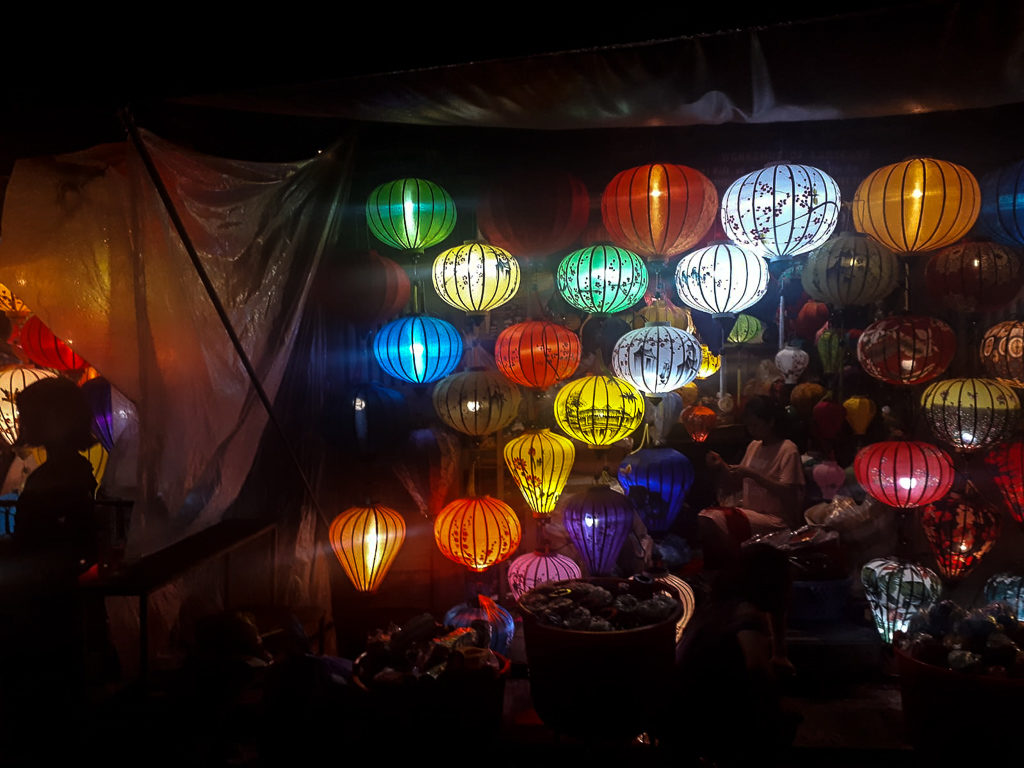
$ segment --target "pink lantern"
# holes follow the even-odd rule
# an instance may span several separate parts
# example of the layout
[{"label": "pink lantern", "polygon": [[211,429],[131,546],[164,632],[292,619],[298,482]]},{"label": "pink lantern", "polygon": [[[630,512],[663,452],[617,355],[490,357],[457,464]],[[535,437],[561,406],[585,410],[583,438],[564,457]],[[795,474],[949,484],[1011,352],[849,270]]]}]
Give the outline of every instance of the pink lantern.
[{"label": "pink lantern", "polygon": [[539,549],[535,551],[519,556],[510,563],[507,576],[510,589],[516,601],[524,594],[538,585],[554,581],[570,580],[581,578],[582,574],[580,567],[573,559],[561,554]]},{"label": "pink lantern", "polygon": [[821,491],[822,499],[831,500],[846,481],[846,472],[835,460],[827,460],[814,466],[812,470],[812,478]]}]

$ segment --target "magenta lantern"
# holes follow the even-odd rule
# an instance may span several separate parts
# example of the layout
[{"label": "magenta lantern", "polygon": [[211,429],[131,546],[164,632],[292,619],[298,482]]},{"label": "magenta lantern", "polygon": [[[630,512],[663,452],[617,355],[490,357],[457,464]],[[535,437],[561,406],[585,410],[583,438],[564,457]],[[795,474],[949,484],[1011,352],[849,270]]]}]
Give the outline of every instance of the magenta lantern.
[{"label": "magenta lantern", "polygon": [[954,477],[953,463],[949,455],[939,447],[922,441],[893,440],[870,444],[859,451],[854,459],[854,471],[857,480],[872,497],[889,506],[905,509],[919,507],[935,502],[947,494],[952,485]]},{"label": "magenta lantern", "polygon": [[579,579],[582,575],[580,567],[573,559],[565,555],[544,550],[538,550],[519,556],[510,563],[507,576],[510,589],[516,601],[524,594],[538,585],[554,581]]}]

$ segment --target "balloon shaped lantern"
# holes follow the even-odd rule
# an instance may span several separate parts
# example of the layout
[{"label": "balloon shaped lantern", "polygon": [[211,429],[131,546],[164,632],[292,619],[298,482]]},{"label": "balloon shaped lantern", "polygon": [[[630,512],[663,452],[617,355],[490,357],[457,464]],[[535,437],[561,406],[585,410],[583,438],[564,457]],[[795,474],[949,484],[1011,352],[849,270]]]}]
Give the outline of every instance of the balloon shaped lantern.
[{"label": "balloon shaped lantern", "polygon": [[935,379],[945,371],[952,361],[956,350],[956,338],[950,326],[937,318],[908,315],[896,315],[874,322],[862,331],[857,342],[857,357],[863,368],[869,375],[888,384],[900,386],[912,386]]},{"label": "balloon shaped lantern", "polygon": [[877,408],[873,400],[865,396],[854,395],[842,402],[846,413],[846,420],[855,434],[859,436],[866,434],[867,430],[876,414]]},{"label": "balloon shaped lantern", "polygon": [[993,379],[975,378],[955,378],[941,380],[930,384],[921,395],[922,409],[935,437],[961,451],[972,452],[1003,441],[1009,437],[1019,418],[1020,402],[1013,390]]},{"label": "balloon shaped lantern", "polygon": [[399,250],[421,255],[425,249],[443,241],[454,229],[456,221],[456,209],[453,199],[442,187],[428,180],[413,178],[404,178],[381,184],[370,193],[366,205],[367,224],[375,237],[385,244]]},{"label": "balloon shaped lantern", "polygon": [[436,381],[450,374],[460,362],[463,352],[462,336],[452,324],[442,319],[420,314],[399,318],[385,325],[376,334],[374,340],[374,356],[384,372],[394,377],[413,384],[422,384]]},{"label": "balloon shaped lantern", "polygon": [[32,315],[25,322],[20,331],[21,346],[25,353],[34,364],[43,368],[50,368],[60,371],[81,369],[88,365],[86,361],[71,348],[69,341],[58,338],[36,315]]},{"label": "balloon shaped lantern", "polygon": [[866,234],[898,254],[933,251],[956,242],[968,233],[978,218],[981,200],[979,185],[972,173],[960,165],[931,158],[915,158],[878,168],[862,181],[855,192],[852,209],[855,229]]},{"label": "balloon shaped lantern", "polygon": [[981,201],[981,208],[978,219],[979,226],[998,242],[1013,246],[1024,246],[1024,159],[998,168],[984,175],[980,183]]},{"label": "balloon shaped lantern", "polygon": [[980,358],[985,371],[988,375],[1014,387],[1024,387],[1024,322],[1017,320],[1008,320],[996,324],[986,330],[981,343]]},{"label": "balloon shaped lantern", "polygon": [[947,453],[939,447],[920,441],[893,440],[874,443],[864,447],[856,455],[854,461],[854,473],[859,484],[875,499],[889,506],[902,509],[921,507],[940,499],[948,493],[954,480],[953,462]]},{"label": "balloon shaped lantern", "polygon": [[965,494],[951,492],[945,497],[924,507],[921,511],[921,525],[942,577],[951,581],[962,579],[972,572],[980,560],[992,547],[1001,532],[1001,513],[976,493]]},{"label": "balloon shaped lantern", "polygon": [[522,533],[521,525],[515,511],[504,502],[486,495],[456,499],[445,506],[438,514],[434,522],[434,538],[439,549],[445,557],[476,572],[484,572],[488,567],[505,560],[518,548]]},{"label": "balloon shaped lantern", "polygon": [[453,606],[444,615],[442,622],[444,626],[456,628],[473,627],[476,621],[486,622],[490,629],[490,640],[488,647],[499,654],[507,655],[511,647],[515,629],[515,620],[510,612],[495,602],[485,594],[479,593],[470,601]]},{"label": "balloon shaped lantern", "polygon": [[717,422],[717,415],[714,410],[702,405],[696,404],[684,408],[680,420],[687,432],[695,442],[704,442]]},{"label": "balloon shaped lantern", "polygon": [[644,448],[625,457],[618,467],[618,482],[651,534],[668,533],[678,516],[695,477],[693,465],[685,455],[672,448],[661,447],[657,448]]},{"label": "balloon shaped lantern", "polygon": [[95,377],[83,383],[80,388],[88,400],[93,414],[93,434],[109,453],[125,429],[132,423],[137,421],[137,414],[134,404],[118,390],[110,385],[109,381],[103,377]]},{"label": "balloon shaped lantern", "polygon": [[519,556],[510,562],[507,576],[510,589],[516,600],[536,586],[550,582],[577,579],[583,575],[578,564],[568,556],[544,550],[537,550]]},{"label": "balloon shaped lantern", "polygon": [[891,644],[896,631],[906,632],[912,616],[938,600],[942,589],[942,584],[937,574],[929,568],[897,558],[886,557],[869,560],[861,569],[861,581],[872,612],[876,628],[884,644]]},{"label": "balloon shaped lantern", "polygon": [[988,311],[1003,308],[1015,299],[1024,283],[1024,271],[1017,253],[1009,247],[988,241],[965,240],[943,248],[930,256],[924,270],[925,285],[931,297],[942,306],[953,311],[966,313]]},{"label": "balloon shaped lantern", "polygon": [[992,478],[1013,518],[1024,526],[1024,442],[1016,440],[993,446],[983,454],[985,464],[991,470]]},{"label": "balloon shaped lantern", "polygon": [[734,315],[756,304],[766,293],[769,281],[768,263],[755,253],[739,246],[727,244],[717,244],[698,249],[686,255],[678,262],[675,275],[677,291],[682,302],[689,307],[710,314],[714,317]]},{"label": "balloon shaped lantern", "polygon": [[57,373],[51,369],[39,368],[27,365],[15,364],[0,367],[0,436],[10,445],[14,445],[19,433],[16,399],[19,392],[29,385],[43,378],[56,377]]},{"label": "balloon shaped lantern", "polygon": [[756,341],[762,334],[764,329],[763,323],[757,318],[752,315],[740,313],[737,317],[732,329],[727,338],[728,342],[736,344],[743,344]]},{"label": "balloon shaped lantern", "polygon": [[820,247],[809,253],[800,277],[803,289],[811,299],[823,302],[833,308],[870,305],[885,298],[899,285],[901,273],[899,259],[891,250],[862,234],[847,232],[836,235]]},{"label": "balloon shaped lantern", "polygon": [[665,323],[648,323],[645,327],[628,332],[619,338],[613,349],[612,368],[617,377],[629,382],[644,394],[653,395],[668,393],[693,381],[698,375],[702,360],[702,346],[695,336]]},{"label": "balloon shaped lantern", "polygon": [[549,518],[555,509],[560,495],[570,474],[575,458],[575,447],[571,441],[546,429],[525,430],[521,435],[508,441],[503,450],[504,461],[522,495],[538,520]]},{"label": "balloon shaped lantern", "polygon": [[596,245],[574,251],[562,259],[556,272],[556,283],[559,293],[572,306],[590,314],[613,314],[630,308],[643,298],[648,286],[648,271],[643,259],[632,251],[608,245]]},{"label": "balloon shaped lantern", "polygon": [[405,539],[406,525],[403,517],[394,510],[382,505],[375,504],[363,507],[353,507],[338,515],[330,525],[328,536],[332,548],[349,579],[359,592],[370,593],[376,592],[391,566]]},{"label": "balloon shaped lantern", "polygon": [[776,366],[783,375],[786,383],[791,384],[797,383],[809,364],[809,356],[807,352],[795,345],[787,345],[776,353],[775,360]]},{"label": "balloon shaped lantern", "polygon": [[607,486],[597,485],[570,497],[566,502],[563,512],[563,521],[570,539],[583,559],[587,574],[591,576],[605,576],[613,573],[617,559],[631,529],[634,513],[632,506],[626,497]]},{"label": "balloon shaped lantern", "polygon": [[790,394],[789,403],[797,414],[804,419],[809,419],[815,406],[825,395],[827,391],[824,386],[817,382],[802,382],[795,385]]},{"label": "balloon shaped lantern", "polygon": [[450,374],[435,384],[432,395],[434,410],[442,421],[451,428],[473,437],[483,437],[509,425],[517,417],[521,401],[521,395],[517,387],[496,371],[476,369]]},{"label": "balloon shaped lantern", "polygon": [[576,370],[581,359],[582,348],[579,336],[564,326],[545,320],[529,320],[510,326],[499,333],[495,343],[495,364],[508,379],[517,384],[539,390],[546,390],[558,382],[571,377]]},{"label": "balloon shaped lantern", "polygon": [[506,250],[484,243],[466,243],[442,252],[434,259],[432,271],[434,288],[441,299],[451,306],[471,314],[481,314],[505,304],[516,295],[520,284],[520,267],[515,257]]},{"label": "balloon shaped lantern", "polygon": [[645,404],[643,395],[631,383],[615,377],[602,375],[590,375],[568,382],[557,393],[554,404],[554,417],[560,428],[571,436],[593,447],[608,446],[629,435],[643,422]]}]

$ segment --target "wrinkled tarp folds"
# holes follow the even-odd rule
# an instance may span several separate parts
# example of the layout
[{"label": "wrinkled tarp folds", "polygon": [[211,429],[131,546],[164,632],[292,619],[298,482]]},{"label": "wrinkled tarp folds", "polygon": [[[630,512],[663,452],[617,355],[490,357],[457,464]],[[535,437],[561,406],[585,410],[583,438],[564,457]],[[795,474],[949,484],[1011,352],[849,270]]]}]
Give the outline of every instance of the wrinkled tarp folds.
[{"label": "wrinkled tarp folds", "polygon": [[[111,493],[136,499],[127,556],[141,556],[218,521],[235,498],[249,470],[268,416],[134,146],[125,143],[104,145],[74,154],[22,160],[16,164],[7,190],[0,236],[0,277],[58,336],[71,340],[77,351],[137,406],[139,424],[137,458],[133,446],[115,445],[110,460]],[[142,139],[149,152],[266,394],[272,401],[280,383],[317,264],[336,227],[350,154],[337,148],[313,160],[287,164],[250,163],[203,156],[172,145],[143,130]]]},{"label": "wrinkled tarp folds", "polygon": [[998,106],[1018,102],[1024,97],[1024,4],[999,0],[920,2],[765,27],[594,49],[505,59],[187,98],[186,103],[260,112],[422,125],[538,129],[626,128],[867,118]]}]

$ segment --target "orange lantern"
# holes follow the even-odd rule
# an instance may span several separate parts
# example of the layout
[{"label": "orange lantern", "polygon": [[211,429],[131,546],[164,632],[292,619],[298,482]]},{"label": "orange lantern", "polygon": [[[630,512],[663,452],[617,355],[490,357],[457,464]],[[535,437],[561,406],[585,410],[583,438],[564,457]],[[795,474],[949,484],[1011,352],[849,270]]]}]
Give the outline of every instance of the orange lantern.
[{"label": "orange lantern", "polygon": [[434,538],[441,553],[447,558],[480,573],[489,567],[506,559],[517,549],[521,540],[522,528],[514,510],[507,504],[490,496],[486,495],[457,499],[447,505],[439,512],[434,524]]},{"label": "orange lantern", "polygon": [[711,409],[702,405],[693,405],[684,409],[680,417],[681,422],[695,442],[701,442],[705,441],[709,433],[715,426],[717,422],[717,414]]},{"label": "orange lantern", "polygon": [[495,363],[501,372],[514,383],[539,390],[544,390],[573,375],[581,360],[582,346],[579,336],[568,328],[553,322],[542,320],[529,320],[509,326],[498,335],[495,345]]},{"label": "orange lantern", "polygon": [[29,359],[38,366],[60,370],[79,370],[87,365],[86,361],[71,349],[68,342],[57,337],[37,316],[33,315],[27,319],[21,330],[20,338],[22,347]]},{"label": "orange lantern", "polygon": [[402,516],[392,509],[381,505],[372,505],[364,507],[353,507],[338,515],[331,524],[328,533],[331,546],[348,577],[359,592],[373,593],[377,590],[404,542],[406,531],[406,525]]},{"label": "orange lantern", "polygon": [[805,420],[810,418],[813,408],[825,395],[827,391],[824,386],[816,382],[802,382],[795,385],[790,395],[790,404],[799,415]]}]

